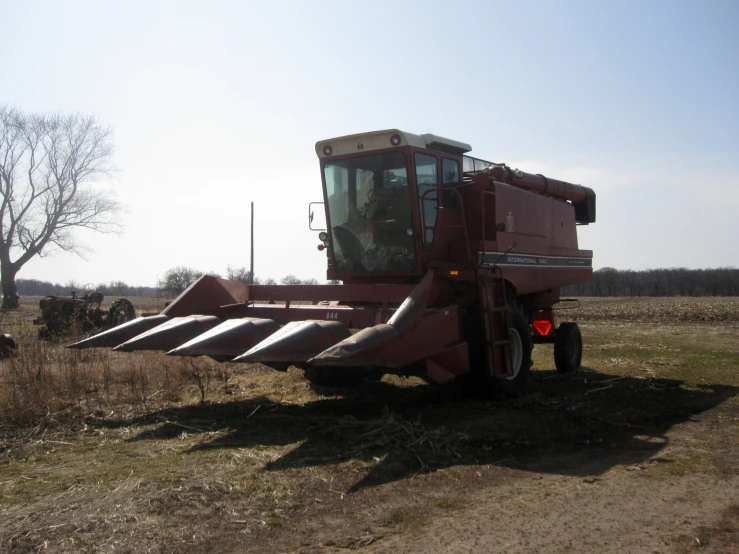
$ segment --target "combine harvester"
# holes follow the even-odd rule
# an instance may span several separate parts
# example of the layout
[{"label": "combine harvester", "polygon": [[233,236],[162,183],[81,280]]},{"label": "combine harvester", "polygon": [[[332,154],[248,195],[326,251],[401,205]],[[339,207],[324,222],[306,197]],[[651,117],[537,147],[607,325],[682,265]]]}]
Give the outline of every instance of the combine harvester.
[{"label": "combine harvester", "polygon": [[315,144],[321,168],[327,229],[319,234],[328,259],[327,279],[343,281],[342,285],[249,285],[208,276],[201,277],[156,316],[139,318],[69,346],[73,348],[112,347],[119,351],[160,350],[175,356],[209,356],[219,361],[260,363],[283,371],[292,365],[304,369],[307,380],[320,385],[344,385],[390,373],[419,376],[431,383],[448,383],[463,376],[477,390],[489,389],[509,398],[525,392],[530,370],[533,343],[554,343],[555,366],[563,373],[579,369],[583,342],[576,322],[556,323],[552,307],[560,301],[561,287],[588,280],[592,273],[592,252],[578,249],[576,225],[595,223],[595,194],[591,189],[469,157],[470,145],[429,134],[416,135],[392,129],[331,139]]}]

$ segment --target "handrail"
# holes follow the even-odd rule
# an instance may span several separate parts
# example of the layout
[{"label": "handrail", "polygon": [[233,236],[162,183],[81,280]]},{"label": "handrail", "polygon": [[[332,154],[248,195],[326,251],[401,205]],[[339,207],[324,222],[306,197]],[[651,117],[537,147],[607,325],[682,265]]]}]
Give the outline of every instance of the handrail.
[{"label": "handrail", "polygon": [[494,196],[495,196],[495,191],[481,190],[478,189],[481,194],[481,222],[482,227],[481,232],[482,243],[480,260],[480,264],[481,266],[485,259],[486,249],[486,217],[484,195],[488,194]]}]

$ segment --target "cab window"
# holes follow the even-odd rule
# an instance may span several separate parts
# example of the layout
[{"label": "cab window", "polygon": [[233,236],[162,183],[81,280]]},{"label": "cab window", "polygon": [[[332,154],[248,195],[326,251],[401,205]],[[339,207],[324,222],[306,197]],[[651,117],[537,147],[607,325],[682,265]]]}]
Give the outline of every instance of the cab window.
[{"label": "cab window", "polygon": [[[460,182],[459,162],[448,158],[443,158],[442,163],[442,171],[443,187],[452,187],[457,186]],[[445,208],[458,208],[459,199],[456,194],[449,192],[444,192],[442,195],[442,206]]]},{"label": "cab window", "polygon": [[[438,210],[438,192],[432,189],[438,189],[437,159],[434,155],[415,153],[415,159],[416,178],[419,201],[420,213],[424,214],[421,223],[427,226],[435,226]],[[433,241],[434,233],[434,229],[426,229],[424,239],[427,248],[430,248]]]}]

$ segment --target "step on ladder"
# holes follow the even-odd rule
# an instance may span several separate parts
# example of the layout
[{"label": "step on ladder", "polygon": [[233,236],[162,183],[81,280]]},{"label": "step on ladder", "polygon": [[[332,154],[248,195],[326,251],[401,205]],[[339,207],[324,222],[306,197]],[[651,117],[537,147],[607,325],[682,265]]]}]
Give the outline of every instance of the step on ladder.
[{"label": "step on ladder", "polygon": [[478,279],[485,331],[485,346],[486,366],[490,375],[500,378],[512,377],[515,373],[512,362],[511,342],[509,336],[509,330],[511,326],[511,316],[506,304],[506,292],[504,279],[498,273],[486,272],[479,275]]}]

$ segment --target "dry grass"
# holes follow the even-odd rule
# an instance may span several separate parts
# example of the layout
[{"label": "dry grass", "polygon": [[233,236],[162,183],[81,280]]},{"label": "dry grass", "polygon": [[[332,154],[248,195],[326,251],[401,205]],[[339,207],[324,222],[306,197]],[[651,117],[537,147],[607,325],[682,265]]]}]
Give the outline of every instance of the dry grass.
[{"label": "dry grass", "polygon": [[[37,327],[31,323],[38,314],[38,297],[24,298],[21,311],[0,314],[0,329],[15,336],[19,344],[18,354],[0,364],[0,425],[46,424],[62,417],[114,411],[146,410],[217,398],[232,393],[241,383],[230,378],[245,368],[199,359],[170,358],[157,353],[124,354],[106,350],[77,351],[61,348],[61,344],[72,342],[76,337],[67,337],[57,344],[36,340]],[[717,371],[731,371],[736,349],[726,348],[727,338],[736,334],[739,317],[739,298],[583,298],[577,310],[560,310],[559,316],[579,321],[586,337],[595,347],[586,349],[584,365],[598,364],[634,376],[684,378],[682,367],[689,372],[698,364],[711,363]],[[141,297],[133,299],[139,312],[159,311],[165,299]],[[537,347],[535,362],[539,368],[551,367],[551,347]],[[719,322],[724,326],[694,329],[689,325]],[[663,325],[681,324],[663,338]],[[413,385],[418,381],[405,382],[389,377],[394,384]],[[303,390],[304,400],[315,397],[310,390]],[[678,356],[686,344],[690,352]]]},{"label": "dry grass", "polygon": [[[0,364],[0,551],[106,552],[151,551],[281,551],[302,549],[305,536],[324,547],[359,548],[396,532],[412,531],[436,512],[462,512],[464,492],[487,466],[592,477],[619,465],[646,479],[672,479],[688,473],[726,475],[736,472],[739,438],[739,336],[734,299],[587,299],[577,312],[585,342],[584,371],[570,376],[554,372],[551,347],[536,347],[533,392],[525,399],[501,403],[461,400],[451,391],[429,387],[417,380],[386,377],[381,383],[355,390],[312,389],[296,368],[281,374],[256,365],[221,364],[168,357],[160,353],[119,353],[108,350],[74,351],[35,339],[36,304],[24,304],[22,312],[2,315],[3,331],[15,334],[20,344],[18,355]],[[670,428],[703,412],[712,414],[712,428],[683,451],[673,448],[668,458],[662,454]],[[610,443],[619,445],[595,467],[572,467],[559,461],[586,448],[606,448]],[[335,522],[352,531],[347,539],[327,538],[326,529]]]},{"label": "dry grass", "polygon": [[[37,339],[38,326],[33,325],[32,320],[39,315],[38,298],[25,298],[20,311],[0,314],[0,329],[15,336],[18,346],[16,354],[0,363],[0,425],[6,429],[33,425],[40,431],[52,424],[92,414],[144,410],[191,401],[196,398],[203,402],[214,389],[228,383],[229,368],[208,360],[195,360],[167,357],[158,353],[144,352],[127,355],[107,349],[83,350],[67,350],[62,346],[80,338],[73,335],[51,342]],[[162,299],[135,298],[138,313],[163,305]]]}]

